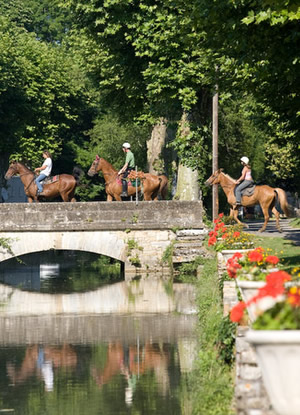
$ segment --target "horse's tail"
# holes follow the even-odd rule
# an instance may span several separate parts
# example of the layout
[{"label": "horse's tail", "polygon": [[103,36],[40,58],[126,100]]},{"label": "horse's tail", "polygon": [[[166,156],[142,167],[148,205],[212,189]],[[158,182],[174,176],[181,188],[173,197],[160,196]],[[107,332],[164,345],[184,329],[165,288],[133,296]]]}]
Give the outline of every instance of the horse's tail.
[{"label": "horse's tail", "polygon": [[161,180],[160,183],[159,192],[163,200],[166,200],[168,191],[168,178],[164,175],[160,175],[158,176]]},{"label": "horse's tail", "polygon": [[286,216],[288,217],[292,216],[292,210],[289,205],[287,199],[286,193],[283,189],[279,188],[276,188],[274,189],[278,197],[279,203],[281,208]]},{"label": "horse's tail", "polygon": [[76,184],[79,185],[82,174],[83,176],[83,171],[79,167],[75,166],[73,170],[72,176],[73,175],[76,181]]}]

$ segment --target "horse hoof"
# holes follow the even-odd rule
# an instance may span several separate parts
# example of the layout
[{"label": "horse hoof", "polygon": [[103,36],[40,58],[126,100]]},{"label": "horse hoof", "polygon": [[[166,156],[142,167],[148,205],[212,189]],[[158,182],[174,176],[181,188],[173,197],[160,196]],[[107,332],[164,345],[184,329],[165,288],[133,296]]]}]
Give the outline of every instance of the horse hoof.
[{"label": "horse hoof", "polygon": [[266,229],[263,228],[259,229],[258,233],[259,232],[264,232],[265,230]]}]

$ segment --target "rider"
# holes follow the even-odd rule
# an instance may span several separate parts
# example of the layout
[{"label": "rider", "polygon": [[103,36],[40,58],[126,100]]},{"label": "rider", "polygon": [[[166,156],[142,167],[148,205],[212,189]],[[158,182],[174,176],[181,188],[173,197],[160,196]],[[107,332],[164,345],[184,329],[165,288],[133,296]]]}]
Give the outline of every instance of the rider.
[{"label": "rider", "polygon": [[38,189],[37,192],[37,196],[41,194],[43,190],[43,188],[40,182],[44,180],[45,178],[50,176],[52,168],[52,159],[51,155],[49,151],[45,150],[42,154],[43,158],[45,159],[42,166],[35,169],[35,172],[41,172],[37,178],[35,180]]},{"label": "rider", "polygon": [[234,206],[234,208],[241,206],[241,197],[242,197],[241,193],[243,189],[244,189],[253,183],[253,181],[251,173],[251,168],[249,164],[249,160],[248,157],[244,156],[240,159],[243,166],[242,172],[240,177],[235,183],[239,185],[235,188],[236,194],[236,202]]},{"label": "rider", "polygon": [[128,188],[127,190],[128,185],[127,180],[124,179],[129,175],[129,174],[131,170],[134,170],[135,166],[135,162],[134,155],[131,151],[131,147],[129,143],[125,142],[122,146],[123,152],[126,153],[126,157],[124,166],[119,170],[118,175],[123,175],[122,178],[122,192],[120,196],[123,197],[127,197],[128,195]]}]

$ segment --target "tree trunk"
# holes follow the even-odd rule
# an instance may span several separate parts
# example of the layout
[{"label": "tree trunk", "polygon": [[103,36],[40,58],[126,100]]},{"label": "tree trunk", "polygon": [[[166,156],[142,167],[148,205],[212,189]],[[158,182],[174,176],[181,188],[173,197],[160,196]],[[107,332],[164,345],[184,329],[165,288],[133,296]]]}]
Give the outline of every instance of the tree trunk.
[{"label": "tree trunk", "polygon": [[165,170],[164,162],[162,152],[165,146],[167,134],[167,125],[165,120],[161,118],[160,120],[153,128],[150,140],[148,140],[147,145],[147,155],[148,167],[149,173],[154,174],[163,174]]},{"label": "tree trunk", "polygon": [[[173,199],[190,201],[195,200],[199,200],[199,191],[198,174],[197,170],[193,170],[189,167],[185,166],[179,162],[177,178],[177,187],[176,194]],[[181,120],[179,126],[180,135],[183,137],[187,136],[190,132],[190,128],[187,114],[184,112]]]}]

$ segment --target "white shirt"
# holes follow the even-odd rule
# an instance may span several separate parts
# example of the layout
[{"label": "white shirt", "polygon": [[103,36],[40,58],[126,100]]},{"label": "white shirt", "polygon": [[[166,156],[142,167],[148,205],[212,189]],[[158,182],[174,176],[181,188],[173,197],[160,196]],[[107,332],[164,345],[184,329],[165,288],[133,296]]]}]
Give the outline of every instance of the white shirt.
[{"label": "white shirt", "polygon": [[50,158],[46,158],[42,166],[46,166],[46,168],[40,171],[42,172],[39,173],[44,174],[48,177],[49,176],[50,176],[52,168],[52,159]]}]

